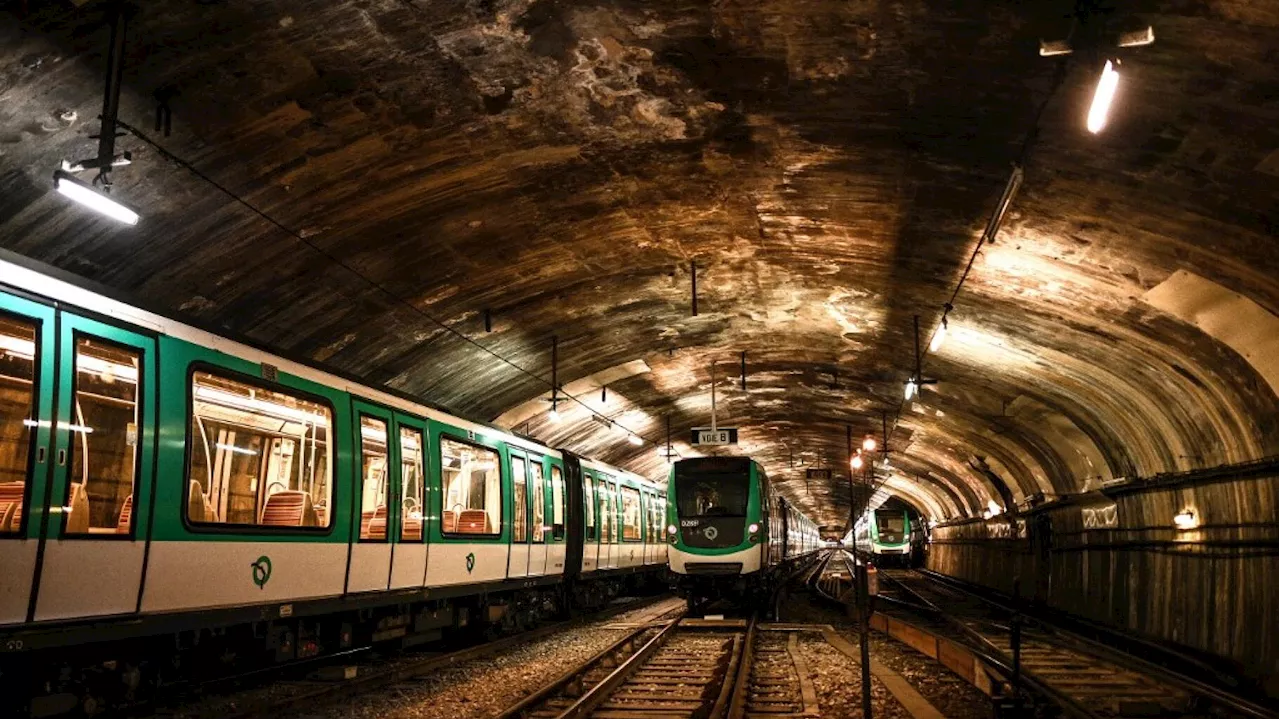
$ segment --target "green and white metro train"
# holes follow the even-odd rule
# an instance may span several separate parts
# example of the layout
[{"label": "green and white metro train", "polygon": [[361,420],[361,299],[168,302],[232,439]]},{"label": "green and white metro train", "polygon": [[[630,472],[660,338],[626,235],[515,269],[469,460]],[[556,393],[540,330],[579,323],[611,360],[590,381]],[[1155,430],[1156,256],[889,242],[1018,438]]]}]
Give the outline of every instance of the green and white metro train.
[{"label": "green and white metro train", "polygon": [[747,457],[705,457],[680,460],[672,464],[667,491],[668,505],[669,564],[677,591],[686,597],[691,607],[709,599],[727,598],[752,600],[762,598],[776,585],[784,568],[820,549],[821,541],[817,526],[780,496],[761,465]]},{"label": "green and white metro train", "polygon": [[[210,673],[296,659],[387,641],[416,643],[468,625],[516,627],[571,607],[603,603],[633,582],[659,582],[666,563],[665,488],[625,471],[559,450],[136,308],[29,266],[0,258],[0,686],[38,687],[34,701],[43,708],[125,701],[184,666]],[[0,704],[26,698],[17,691],[0,695]]]}]

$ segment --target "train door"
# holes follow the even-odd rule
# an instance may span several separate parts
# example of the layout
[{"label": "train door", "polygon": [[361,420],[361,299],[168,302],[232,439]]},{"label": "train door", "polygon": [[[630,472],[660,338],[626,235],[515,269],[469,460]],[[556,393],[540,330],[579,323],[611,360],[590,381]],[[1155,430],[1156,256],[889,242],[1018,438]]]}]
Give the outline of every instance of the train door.
[{"label": "train door", "polygon": [[510,466],[513,488],[513,515],[511,545],[508,562],[507,576],[513,578],[529,576],[530,540],[530,501],[528,487],[527,457],[523,451],[510,449]]},{"label": "train door", "polygon": [[566,572],[567,526],[569,521],[567,516],[568,498],[564,469],[551,460],[549,480],[549,524],[551,528],[547,545],[546,574],[560,574]]},{"label": "train door", "polygon": [[[347,592],[385,590],[389,587],[394,546],[390,539],[395,536],[399,526],[396,497],[400,468],[399,456],[392,413],[386,409],[352,398],[353,414],[357,419],[357,433],[353,440],[356,449],[357,489],[352,526],[356,536],[352,544],[348,571]],[[275,476],[269,468],[267,476]]]},{"label": "train door", "polygon": [[396,412],[395,419],[395,439],[399,471],[397,486],[397,502],[391,506],[400,506],[397,530],[394,536],[390,588],[394,589],[424,586],[429,547],[425,541],[426,533],[425,489],[428,466],[427,434],[424,421]]},{"label": "train door", "polygon": [[584,529],[582,567],[583,573],[597,570],[599,557],[599,530],[597,514],[596,481],[594,472],[583,469],[581,473],[583,493],[583,523]]},{"label": "train door", "polygon": [[529,563],[528,574],[532,577],[545,575],[547,567],[548,546],[551,530],[548,521],[547,503],[548,495],[545,471],[545,463],[543,458],[529,455],[529,490],[531,498],[531,512],[530,519],[531,541],[529,552]]},{"label": "train door", "polygon": [[[50,510],[41,516],[41,541],[33,619],[40,620],[129,613],[137,611],[144,562],[152,484],[156,398],[155,338],[59,311],[58,329],[56,411],[53,419],[52,470],[45,492]],[[85,578],[92,577],[92,591],[86,590]]]},{"label": "train door", "polygon": [[50,307],[0,292],[0,578],[0,624],[19,623],[27,619],[33,587],[51,453],[55,351],[54,310]]},{"label": "train door", "polygon": [[616,514],[614,510],[612,484],[607,477],[602,475],[597,483],[598,507],[600,530],[600,554],[598,562],[598,566],[603,569],[612,569],[617,567],[616,558],[616,543],[617,539]]}]

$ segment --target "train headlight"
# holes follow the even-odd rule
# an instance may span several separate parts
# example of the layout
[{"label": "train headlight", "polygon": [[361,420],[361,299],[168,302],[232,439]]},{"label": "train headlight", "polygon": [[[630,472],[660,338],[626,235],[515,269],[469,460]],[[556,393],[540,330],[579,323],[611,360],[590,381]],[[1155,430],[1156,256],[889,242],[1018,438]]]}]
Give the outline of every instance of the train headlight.
[{"label": "train headlight", "polygon": [[748,533],[754,534],[758,532],[760,528],[758,523],[751,523],[748,527]]},{"label": "train headlight", "polygon": [[668,525],[667,530],[668,535],[675,535],[677,532],[677,527],[674,525]]},{"label": "train headlight", "polygon": [[668,541],[675,544],[678,540],[677,527],[674,525],[668,525],[667,530],[668,537]]}]

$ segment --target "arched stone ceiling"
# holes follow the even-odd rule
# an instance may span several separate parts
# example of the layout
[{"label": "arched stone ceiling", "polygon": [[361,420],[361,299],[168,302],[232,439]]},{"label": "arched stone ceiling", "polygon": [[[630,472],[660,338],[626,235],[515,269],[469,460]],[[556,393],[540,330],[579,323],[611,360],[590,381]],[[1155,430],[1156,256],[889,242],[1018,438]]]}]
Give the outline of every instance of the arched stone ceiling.
[{"label": "arched stone ceiling", "polygon": [[[761,459],[794,499],[826,526],[848,521],[846,479],[805,481],[805,467],[843,467],[846,425],[859,436],[894,417],[892,471],[881,489],[942,520],[1134,477],[1254,459],[1276,453],[1275,349],[1277,328],[1276,4],[1259,0],[1135,2],[1109,15],[1113,30],[1153,25],[1157,43],[1125,53],[1123,84],[1108,129],[1094,137],[1081,127],[1097,69],[1092,58],[1040,59],[1036,39],[1065,35],[1071,3],[780,0],[685,3],[406,0],[146,3],[131,24],[120,118],[152,138],[122,137],[136,163],[115,173],[118,195],[142,209],[143,223],[127,230],[65,204],[50,189],[57,161],[92,153],[107,38],[100,3],[31,2],[7,4],[0,18],[0,246],[126,292],[147,305],[229,330],[481,418],[512,418],[547,394],[547,385],[488,353],[548,378],[551,335],[560,338],[560,381],[592,388],[558,426],[526,411],[518,430],[656,476],[666,467],[652,443],[637,449],[589,417],[599,411],[654,441],[709,422],[710,362],[719,360],[719,422],[742,427],[742,450]],[[941,381],[901,407],[901,384],[910,370],[912,315],[933,328],[1025,143],[1025,182],[997,242],[983,249],[954,307],[948,344],[927,358],[926,374]],[[151,135],[156,94],[171,97],[173,136]],[[641,361],[648,370],[619,373],[604,404],[588,379]],[[699,316],[690,316],[690,263],[698,265]],[[747,351],[747,390],[740,389],[737,361]],[[1248,312],[1226,311],[1208,298],[1227,297]],[[1179,272],[1193,284],[1161,285]]]}]

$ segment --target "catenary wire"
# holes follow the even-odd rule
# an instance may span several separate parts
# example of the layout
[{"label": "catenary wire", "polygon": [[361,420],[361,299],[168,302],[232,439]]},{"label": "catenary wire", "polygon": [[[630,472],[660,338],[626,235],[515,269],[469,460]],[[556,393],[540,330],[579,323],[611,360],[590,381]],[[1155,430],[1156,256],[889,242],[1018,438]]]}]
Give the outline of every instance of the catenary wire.
[{"label": "catenary wire", "polygon": [[[146,133],[122,120],[117,120],[118,125],[154,149],[161,155],[219,191],[281,231],[290,236],[378,292],[393,300],[447,333],[460,339],[502,363],[556,390],[556,397],[573,401],[585,408],[593,415],[598,413],[577,396],[569,394],[560,388],[555,388],[549,379],[522,366],[494,351],[393,292],[348,264],[339,257],[312,242],[299,232],[285,225],[157,142]],[[665,447],[665,441],[655,441],[614,421],[615,426],[656,446]],[[672,447],[675,456],[682,456]]]}]

